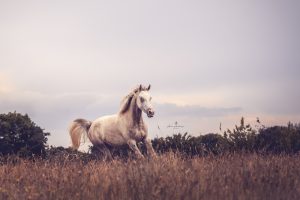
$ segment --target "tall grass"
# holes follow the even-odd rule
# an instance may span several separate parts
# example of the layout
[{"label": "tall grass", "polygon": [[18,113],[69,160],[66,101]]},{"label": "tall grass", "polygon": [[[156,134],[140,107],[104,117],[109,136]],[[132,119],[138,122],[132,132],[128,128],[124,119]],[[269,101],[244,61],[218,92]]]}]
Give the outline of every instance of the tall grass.
[{"label": "tall grass", "polygon": [[6,161],[0,165],[0,199],[252,199],[300,199],[300,157],[296,155],[292,156],[280,155],[234,154],[229,154],[221,156],[211,156],[191,158],[186,158],[176,154],[170,153],[159,156],[155,159],[133,160],[120,160],[116,159],[108,162],[94,160],[87,162],[62,158],[54,160],[38,160],[32,161],[20,159]]}]

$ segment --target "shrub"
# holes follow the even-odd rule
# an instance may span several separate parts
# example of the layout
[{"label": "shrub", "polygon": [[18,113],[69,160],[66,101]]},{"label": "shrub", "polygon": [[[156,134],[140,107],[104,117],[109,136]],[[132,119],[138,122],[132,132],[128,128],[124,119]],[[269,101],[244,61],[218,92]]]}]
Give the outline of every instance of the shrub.
[{"label": "shrub", "polygon": [[290,123],[286,127],[282,126],[277,126],[266,128],[260,131],[260,134],[257,135],[256,142],[256,149],[259,150],[263,150],[267,152],[276,153],[296,153],[300,151],[300,128],[298,125],[294,125]]},{"label": "shrub", "polygon": [[231,151],[253,151],[254,149],[255,144],[256,136],[257,131],[256,130],[252,128],[250,124],[245,125],[245,122],[243,117],[242,116],[239,126],[235,125],[235,127],[232,131],[228,129],[228,130],[224,132],[224,136],[228,141],[230,148]]},{"label": "shrub", "polygon": [[27,114],[23,115],[15,112],[11,113],[11,112],[7,114],[0,114],[0,153],[4,155],[12,154],[16,154],[20,156],[25,156],[42,155],[45,153],[45,149],[47,140],[48,133],[45,132],[31,120]]},{"label": "shrub", "polygon": [[156,138],[152,140],[152,145],[156,152],[161,153],[169,152],[170,151],[183,153],[187,155],[198,155],[202,153],[203,151],[203,147],[198,137],[194,137],[187,134],[188,133],[183,134],[177,133],[179,134],[174,134],[173,136],[169,136],[165,138]]},{"label": "shrub", "polygon": [[210,133],[205,135],[200,136],[200,140],[203,145],[204,148],[207,152],[215,154],[220,154],[224,153],[228,151],[230,147],[230,143],[229,142],[226,138],[219,134]]}]

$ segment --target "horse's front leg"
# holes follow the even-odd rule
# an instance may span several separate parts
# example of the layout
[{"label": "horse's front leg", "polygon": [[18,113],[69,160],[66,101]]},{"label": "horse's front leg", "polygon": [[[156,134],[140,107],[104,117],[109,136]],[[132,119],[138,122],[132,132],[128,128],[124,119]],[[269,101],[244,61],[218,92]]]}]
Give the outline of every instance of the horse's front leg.
[{"label": "horse's front leg", "polygon": [[131,139],[129,140],[128,140],[127,144],[128,144],[130,149],[134,151],[135,155],[139,158],[144,158],[144,157],[138,148],[136,144],[136,141]]},{"label": "horse's front leg", "polygon": [[152,157],[156,157],[157,156],[154,150],[150,139],[149,138],[145,138],[144,141],[143,141],[146,146],[147,151],[148,152],[146,153]]}]

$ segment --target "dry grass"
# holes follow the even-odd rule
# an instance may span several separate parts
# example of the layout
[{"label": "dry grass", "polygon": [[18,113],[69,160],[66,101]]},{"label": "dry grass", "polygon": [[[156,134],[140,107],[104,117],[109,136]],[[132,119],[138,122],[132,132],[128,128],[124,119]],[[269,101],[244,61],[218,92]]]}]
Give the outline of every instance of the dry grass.
[{"label": "dry grass", "polygon": [[110,162],[92,161],[86,163],[78,161],[46,161],[40,160],[35,162],[22,160],[16,163],[8,163],[0,165],[0,199],[252,199],[300,199],[300,156],[275,156],[245,155],[229,155],[217,157],[209,157],[186,159],[174,154],[165,154],[153,160],[130,160],[126,161],[114,160]]}]

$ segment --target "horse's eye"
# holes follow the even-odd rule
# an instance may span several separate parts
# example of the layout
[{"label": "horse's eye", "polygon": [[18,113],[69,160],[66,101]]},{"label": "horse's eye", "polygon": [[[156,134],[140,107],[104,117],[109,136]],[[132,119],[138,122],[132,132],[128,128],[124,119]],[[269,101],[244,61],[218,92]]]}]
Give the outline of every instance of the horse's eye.
[{"label": "horse's eye", "polygon": [[140,101],[143,103],[144,102],[144,98],[142,97],[140,97]]}]

